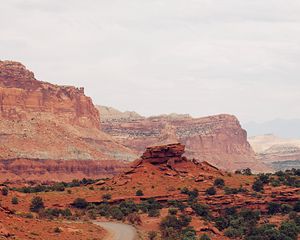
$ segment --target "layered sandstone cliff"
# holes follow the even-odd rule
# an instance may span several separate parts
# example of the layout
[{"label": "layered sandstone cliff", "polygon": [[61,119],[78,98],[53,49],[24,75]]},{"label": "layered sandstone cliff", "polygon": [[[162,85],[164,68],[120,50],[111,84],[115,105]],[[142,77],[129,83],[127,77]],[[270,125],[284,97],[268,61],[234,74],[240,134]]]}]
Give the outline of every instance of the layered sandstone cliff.
[{"label": "layered sandstone cliff", "polygon": [[117,121],[101,121],[103,131],[109,134],[120,143],[132,149],[141,154],[144,148],[152,145],[179,142],[183,143],[186,147],[186,156],[190,158],[195,158],[201,161],[207,161],[223,169],[232,170],[249,167],[255,171],[265,171],[269,170],[266,166],[256,159],[255,154],[247,140],[247,133],[241,126],[239,122],[235,116],[225,114],[201,118],[193,118],[188,115],[174,115],[168,115],[138,119],[127,119],[121,118]]},{"label": "layered sandstone cliff", "polygon": [[[84,89],[66,86],[60,86],[36,80],[33,73],[25,68],[21,63],[6,61],[0,61],[0,157],[1,161],[21,159],[23,164],[28,160],[27,164],[31,167],[32,161],[43,160],[44,166],[48,166],[45,160],[57,161],[55,160],[70,160],[74,161],[78,160],[130,160],[135,159],[136,155],[129,149],[115,142],[111,137],[100,130],[100,123],[99,112],[94,106],[91,99],[84,95]],[[14,170],[11,164],[7,164],[0,169],[1,173],[18,175],[22,173]],[[86,161],[86,167],[94,168],[95,165],[88,161]],[[70,175],[74,174],[65,167],[61,165],[62,169],[66,169],[65,174]],[[84,174],[84,170],[78,168],[77,175]],[[99,170],[99,176],[104,172]],[[33,177],[36,174],[31,173]]]}]

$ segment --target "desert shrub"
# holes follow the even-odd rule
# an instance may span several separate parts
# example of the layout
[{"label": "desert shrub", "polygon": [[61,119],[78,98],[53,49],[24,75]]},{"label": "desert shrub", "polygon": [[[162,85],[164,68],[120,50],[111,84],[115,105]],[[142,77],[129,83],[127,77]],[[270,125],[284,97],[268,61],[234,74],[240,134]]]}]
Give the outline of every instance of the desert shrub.
[{"label": "desert shrub", "polygon": [[286,221],[282,223],[279,229],[280,233],[281,233],[291,238],[291,239],[295,239],[296,240],[298,235],[300,231],[300,229],[296,224],[294,221]]},{"label": "desert shrub", "polygon": [[30,207],[30,211],[34,212],[38,212],[43,209],[45,208],[44,205],[43,199],[41,197],[37,196],[33,198],[32,198]]},{"label": "desert shrub", "polygon": [[196,240],[196,232],[193,227],[188,227],[182,230],[182,240]]},{"label": "desert shrub", "polygon": [[228,227],[229,227],[229,220],[223,217],[219,217],[215,219],[215,226],[221,231],[222,231]]},{"label": "desert shrub", "polygon": [[150,209],[148,212],[148,216],[151,217],[159,217],[160,216],[160,212],[159,209]]},{"label": "desert shrub", "polygon": [[285,173],[284,172],[280,170],[280,171],[275,172],[275,175],[279,177],[285,176]]},{"label": "desert shrub", "polygon": [[172,200],[168,201],[169,205],[174,208],[178,208],[181,212],[182,211],[187,207],[183,202],[175,200]]},{"label": "desert shrub", "polygon": [[258,211],[254,211],[250,209],[242,209],[239,214],[244,220],[245,221],[249,222],[253,221],[257,222],[260,218],[260,212]]},{"label": "desert shrub", "polygon": [[216,189],[213,187],[211,187],[207,189],[206,192],[207,195],[215,195],[216,193]]},{"label": "desert shrub", "polygon": [[270,180],[270,182],[271,186],[276,187],[280,186],[281,184],[281,182],[277,179],[274,179]]},{"label": "desert shrub", "polygon": [[65,190],[65,185],[62,183],[57,183],[53,185],[51,190],[53,191],[57,191],[62,192]]},{"label": "desert shrub", "polygon": [[119,220],[123,220],[124,216],[124,215],[121,210],[117,207],[112,207],[110,210],[110,214],[112,218]]},{"label": "desert shrub", "polygon": [[195,203],[191,205],[191,207],[195,212],[198,216],[207,217],[209,216],[209,213],[208,206],[202,204],[196,203]]},{"label": "desert shrub", "polygon": [[72,204],[75,208],[84,209],[88,206],[88,202],[83,198],[76,198],[73,202],[73,204]]},{"label": "desert shrub", "polygon": [[252,175],[252,172],[250,168],[245,168],[247,169],[243,169],[241,172],[242,174],[248,176]]},{"label": "desert shrub", "polygon": [[139,189],[139,190],[136,191],[136,196],[144,196],[144,195],[143,191]]},{"label": "desert shrub", "polygon": [[19,202],[18,198],[15,196],[14,196],[11,201],[13,203],[11,204],[17,205]]},{"label": "desert shrub", "polygon": [[185,215],[181,214],[178,218],[182,227],[188,227],[188,226],[190,223],[192,219],[190,216]]},{"label": "desert shrub", "polygon": [[211,240],[209,236],[205,234],[201,236],[200,239],[201,240]]},{"label": "desert shrub", "polygon": [[187,187],[183,187],[185,188],[182,188],[180,192],[183,194],[188,194],[189,193],[189,189]]},{"label": "desert shrub", "polygon": [[149,231],[151,232],[148,232],[148,239],[151,240],[155,240],[157,236],[157,232],[153,231]]},{"label": "desert shrub", "polygon": [[236,207],[230,207],[225,209],[225,214],[228,216],[232,216],[237,214],[237,212]]},{"label": "desert shrub", "polygon": [[178,212],[176,208],[170,208],[168,209],[169,215],[177,215],[177,211]]},{"label": "desert shrub", "polygon": [[224,233],[224,235],[230,238],[235,238],[242,237],[243,233],[243,232],[242,228],[236,228],[230,227],[226,229]]},{"label": "desert shrub", "polygon": [[63,231],[58,227],[57,226],[54,230],[54,233],[61,233]]},{"label": "desert shrub", "polygon": [[107,193],[102,195],[102,199],[105,201],[109,201],[112,197],[111,194]]},{"label": "desert shrub", "polygon": [[217,178],[216,180],[215,178],[214,185],[214,186],[219,187],[224,187],[225,185],[225,183],[223,179],[221,178]]},{"label": "desert shrub", "polygon": [[104,216],[108,217],[109,215],[109,205],[104,203],[100,204],[98,207],[97,205],[97,209],[98,213],[102,216]]},{"label": "desert shrub", "polygon": [[269,212],[267,213],[272,215],[280,212],[281,210],[281,205],[278,203],[274,202],[270,202],[269,204],[268,202],[268,208],[267,206],[268,211]]},{"label": "desert shrub", "polygon": [[257,192],[261,192],[264,188],[264,185],[262,181],[258,179],[253,183],[252,188],[253,190]]},{"label": "desert shrub", "polygon": [[270,175],[269,174],[265,174],[263,173],[258,175],[258,179],[264,184],[265,184],[269,183],[270,179]]},{"label": "desert shrub", "polygon": [[144,201],[143,200],[141,204],[139,204],[139,209],[140,209],[145,213],[146,213],[153,209],[157,209],[158,210],[162,208],[161,204],[154,199],[155,198],[151,198],[149,199],[148,199]]},{"label": "desert shrub", "polygon": [[242,187],[238,188],[236,188],[224,187],[224,190],[225,194],[229,195],[230,194],[237,194],[241,192],[245,192],[245,191]]},{"label": "desert shrub", "polygon": [[292,206],[288,204],[285,204],[281,205],[281,211],[283,214],[287,214],[291,212],[293,210],[293,206]]},{"label": "desert shrub", "polygon": [[123,214],[126,216],[130,214],[138,211],[138,207],[137,206],[133,201],[129,200],[130,201],[123,201],[123,202],[119,204],[119,207]]},{"label": "desert shrub", "polygon": [[295,205],[294,206],[293,210],[297,212],[300,212],[300,201],[297,201]]},{"label": "desert shrub", "polygon": [[43,218],[50,218],[48,219],[56,218],[61,216],[65,217],[69,217],[73,215],[72,214],[70,210],[70,209],[66,208],[68,209],[49,208],[45,209],[39,212],[39,216]]},{"label": "desert shrub", "polygon": [[1,192],[3,196],[7,196],[9,191],[10,190],[6,187],[3,187],[1,190]]},{"label": "desert shrub", "polygon": [[189,197],[189,199],[187,200],[192,201],[193,201],[198,198],[199,194],[198,188],[197,190],[196,188],[190,191],[187,192],[189,193],[187,193]]}]

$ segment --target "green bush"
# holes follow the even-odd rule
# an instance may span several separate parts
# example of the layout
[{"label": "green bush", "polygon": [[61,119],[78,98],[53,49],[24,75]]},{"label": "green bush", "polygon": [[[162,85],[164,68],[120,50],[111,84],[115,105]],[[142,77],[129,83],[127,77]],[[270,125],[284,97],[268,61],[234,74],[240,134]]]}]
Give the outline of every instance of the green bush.
[{"label": "green bush", "polygon": [[268,211],[269,212],[267,213],[272,215],[280,212],[281,210],[281,205],[278,203],[274,202],[270,202],[269,204],[268,202],[268,208],[267,206]]},{"label": "green bush", "polygon": [[225,218],[223,217],[219,217],[215,219],[215,226],[221,231],[222,231],[228,227],[229,227],[229,221]]},{"label": "green bush", "polygon": [[152,231],[148,232],[148,239],[151,240],[155,240],[157,236],[157,233],[155,231]]},{"label": "green bush", "polygon": [[217,178],[216,180],[215,178],[214,185],[214,186],[219,187],[224,187],[225,185],[225,183],[223,179],[221,178]]},{"label": "green bush", "polygon": [[123,202],[119,204],[119,207],[123,214],[126,216],[130,214],[138,211],[138,208],[136,204],[131,200],[127,201],[123,201]]},{"label": "green bush", "polygon": [[201,236],[200,239],[201,240],[211,240],[209,236],[205,234]]},{"label": "green bush", "polygon": [[270,179],[269,177],[271,176],[269,174],[265,174],[263,173],[258,175],[258,179],[264,184],[265,184],[269,183]]},{"label": "green bush", "polygon": [[102,195],[102,199],[105,201],[109,201],[112,197],[111,194],[107,193]]},{"label": "green bush", "polygon": [[243,175],[249,176],[252,175],[252,172],[250,168],[245,168],[247,169],[244,169],[241,171]]},{"label": "green bush", "polygon": [[14,196],[11,201],[13,203],[11,204],[17,205],[19,202],[18,198],[15,196]]},{"label": "green bush", "polygon": [[41,197],[37,196],[33,198],[32,198],[30,207],[30,211],[34,212],[38,212],[43,209],[45,208],[44,205],[43,199]]},{"label": "green bush", "polygon": [[297,212],[300,212],[300,201],[297,201],[295,205],[294,206],[293,210]]},{"label": "green bush", "polygon": [[169,215],[177,215],[178,210],[175,208],[169,208],[168,213],[169,211]]},{"label": "green bush", "polygon": [[124,215],[121,210],[117,207],[112,207],[110,210],[110,214],[112,217],[113,218],[119,220],[123,220],[124,216]]},{"label": "green bush", "polygon": [[253,190],[257,192],[261,192],[264,188],[264,185],[262,181],[258,179],[253,183],[252,188]]},{"label": "green bush", "polygon": [[209,216],[208,206],[202,204],[196,203],[195,203],[191,205],[191,207],[195,212],[198,216],[207,217]]},{"label": "green bush", "polygon": [[235,238],[242,237],[243,235],[243,230],[240,228],[236,228],[230,227],[226,229],[224,233],[224,235],[230,238]]},{"label": "green bush", "polygon": [[157,209],[150,209],[148,212],[148,216],[151,217],[159,217],[160,215],[160,211]]},{"label": "green bush", "polygon": [[6,187],[3,187],[1,190],[1,192],[3,196],[7,196],[9,191],[10,190]]},{"label": "green bush", "polygon": [[216,189],[213,187],[211,187],[207,189],[206,192],[207,195],[215,195],[216,193]]},{"label": "green bush", "polygon": [[144,196],[144,195],[143,191],[139,189],[139,190],[136,191],[136,196]]},{"label": "green bush", "polygon": [[78,198],[74,200],[72,205],[77,208],[81,209],[85,209],[88,205],[88,203],[85,199],[81,198]]},{"label": "green bush", "polygon": [[280,233],[281,233],[291,238],[291,239],[295,239],[296,240],[298,235],[300,231],[300,229],[296,224],[294,221],[287,221],[282,223],[279,229]]},{"label": "green bush", "polygon": [[292,206],[288,204],[285,204],[281,205],[281,211],[283,214],[287,214],[291,212],[293,210],[293,206]]}]

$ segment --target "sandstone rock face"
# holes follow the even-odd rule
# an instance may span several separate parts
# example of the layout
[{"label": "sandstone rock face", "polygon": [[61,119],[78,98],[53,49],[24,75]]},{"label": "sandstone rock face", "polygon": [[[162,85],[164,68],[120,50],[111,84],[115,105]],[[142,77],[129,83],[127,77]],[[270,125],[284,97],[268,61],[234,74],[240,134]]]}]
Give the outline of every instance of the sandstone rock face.
[{"label": "sandstone rock face", "polygon": [[94,160],[70,160],[66,161],[62,160],[36,159],[11,159],[9,160],[4,160],[0,161],[0,182],[10,181],[23,183],[27,181],[48,182],[53,181],[55,182],[66,181],[70,182],[74,179],[91,178],[96,179],[100,177],[111,177],[122,172],[127,170],[129,165],[124,162],[112,160],[104,160],[100,161]]},{"label": "sandstone rock face", "polygon": [[[6,161],[14,160],[15,163],[22,159],[22,165],[28,165],[24,167],[25,175],[30,179],[31,175],[35,180],[39,172],[45,177],[47,173],[42,173],[45,169],[49,169],[48,176],[51,181],[51,174],[56,179],[51,167],[47,168],[47,164],[46,160],[57,161],[63,160],[58,167],[62,169],[60,173],[68,178],[74,174],[70,169],[71,164],[76,170],[76,165],[74,161],[78,160],[79,168],[78,172],[83,176],[87,171],[82,168],[82,161],[99,160],[131,160],[136,158],[136,155],[129,149],[115,142],[111,137],[100,130],[100,119],[98,110],[94,106],[90,97],[85,96],[83,88],[60,86],[36,80],[33,73],[28,70],[20,63],[8,61],[0,61],[0,164]],[[14,178],[17,175],[23,176],[21,170],[17,170],[7,163],[1,173]],[[42,164],[38,160],[43,160],[42,166],[43,171],[34,172],[27,173],[35,160],[36,165]],[[104,174],[103,169],[108,166],[105,163],[102,170],[94,164],[88,165],[84,167],[96,168],[92,175],[95,175],[98,170],[99,177]],[[73,162],[65,162],[69,160]]]},{"label": "sandstone rock face", "polygon": [[161,146],[148,147],[141,157],[144,161],[154,164],[156,163],[160,164],[163,163],[167,163],[171,160],[175,160],[180,161],[185,149],[185,146],[179,143],[177,144],[172,144]]},{"label": "sandstone rock face", "polygon": [[1,116],[6,119],[13,120],[30,120],[34,115],[48,113],[54,115],[58,120],[85,127],[100,128],[99,114],[97,110],[94,106],[91,99],[84,95],[84,89],[67,86],[60,86],[38,81],[34,78],[34,74],[25,68],[22,64],[8,61],[0,61],[0,100]]},{"label": "sandstone rock face", "polygon": [[186,146],[186,156],[190,158],[195,158],[201,161],[207,161],[223,169],[230,170],[234,170],[249,167],[255,171],[265,171],[270,169],[256,159],[255,154],[247,140],[247,133],[241,126],[239,122],[235,116],[222,114],[203,118],[193,118],[187,115],[167,115],[133,120],[119,119],[119,121],[105,121],[101,122],[102,130],[110,135],[120,143],[132,149],[141,154],[144,148],[152,145],[161,144],[167,144],[179,142]]}]

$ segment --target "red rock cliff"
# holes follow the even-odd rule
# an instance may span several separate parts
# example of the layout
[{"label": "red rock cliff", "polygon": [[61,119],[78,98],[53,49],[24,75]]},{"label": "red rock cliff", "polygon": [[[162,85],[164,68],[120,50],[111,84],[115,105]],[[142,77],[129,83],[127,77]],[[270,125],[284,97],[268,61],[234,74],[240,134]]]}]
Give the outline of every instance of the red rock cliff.
[{"label": "red rock cliff", "polygon": [[69,123],[87,127],[99,128],[100,126],[99,114],[89,97],[85,96],[83,88],[78,88],[67,86],[59,86],[36,80],[33,73],[28,70],[20,63],[8,61],[0,61],[0,113],[2,117],[11,120],[30,120],[34,114],[40,114],[49,113],[55,115],[55,117]]},{"label": "red rock cliff", "polygon": [[[100,130],[100,122],[99,113],[89,97],[85,96],[83,88],[60,86],[36,80],[33,73],[28,70],[20,63],[8,61],[0,61],[0,165],[1,179],[17,179],[24,178],[28,180],[32,179],[49,180],[67,180],[81,176],[97,178],[113,174],[115,168],[117,173],[125,163],[111,162],[111,160],[131,160],[136,158],[135,154],[129,149],[114,141],[111,137]],[[109,168],[110,163],[114,168]],[[56,168],[59,174],[55,172]]]},{"label": "red rock cliff", "polygon": [[190,158],[195,158],[203,161],[207,161],[223,169],[232,170],[249,167],[257,171],[264,171],[269,169],[257,160],[253,151],[247,140],[247,133],[241,126],[237,118],[231,115],[222,114],[203,118],[193,118],[187,115],[168,115],[155,117],[134,119],[126,119],[122,118],[117,121],[104,121],[101,123],[103,131],[111,135],[118,141],[128,147],[134,148],[140,155],[145,147],[158,144],[164,144],[180,142],[186,146],[186,156]]}]

